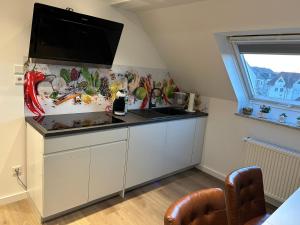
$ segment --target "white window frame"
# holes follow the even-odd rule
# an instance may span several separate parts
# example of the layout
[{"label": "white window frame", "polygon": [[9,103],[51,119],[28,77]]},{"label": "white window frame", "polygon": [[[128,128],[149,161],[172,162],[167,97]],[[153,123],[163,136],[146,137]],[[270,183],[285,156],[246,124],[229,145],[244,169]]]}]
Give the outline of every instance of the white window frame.
[{"label": "white window frame", "polygon": [[[250,102],[258,104],[268,104],[280,108],[286,108],[293,109],[299,111],[300,109],[300,105],[293,104],[289,103],[286,103],[274,100],[270,100],[269,98],[255,98],[252,93],[252,89],[250,85],[253,84],[252,83],[248,74],[245,59],[242,57],[238,47],[239,44],[252,44],[275,43],[293,43],[300,44],[300,35],[291,34],[287,35],[272,35],[250,36],[235,36],[227,37],[233,49],[234,54],[241,77],[243,87]],[[299,54],[300,56],[300,51]]]}]

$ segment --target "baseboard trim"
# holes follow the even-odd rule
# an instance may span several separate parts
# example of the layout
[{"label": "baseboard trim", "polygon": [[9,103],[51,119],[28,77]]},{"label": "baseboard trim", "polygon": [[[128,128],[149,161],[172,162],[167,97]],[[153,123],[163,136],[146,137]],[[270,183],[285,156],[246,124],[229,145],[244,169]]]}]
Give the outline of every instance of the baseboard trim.
[{"label": "baseboard trim", "polygon": [[206,173],[224,182],[226,175],[219,172],[203,165],[198,165],[196,168],[204,172],[205,173]]},{"label": "baseboard trim", "polygon": [[0,198],[0,205],[2,205],[11,203],[24,199],[28,198],[27,197],[27,192],[25,191],[21,191],[23,192],[19,192],[14,194],[1,197]]},{"label": "baseboard trim", "polygon": [[[195,167],[203,172],[208,174],[224,182],[226,177],[226,175],[219,172],[208,167],[201,165],[199,165]],[[283,203],[274,199],[267,194],[265,194],[265,199],[267,203],[273,206],[278,207]]]}]

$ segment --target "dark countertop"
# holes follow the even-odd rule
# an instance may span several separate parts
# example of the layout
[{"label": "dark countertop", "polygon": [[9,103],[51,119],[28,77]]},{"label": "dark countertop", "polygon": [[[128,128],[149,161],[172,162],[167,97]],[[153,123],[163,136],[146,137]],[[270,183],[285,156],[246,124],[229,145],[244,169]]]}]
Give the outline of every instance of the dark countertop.
[{"label": "dark countertop", "polygon": [[129,111],[125,116],[114,116],[110,113],[102,112],[80,113],[76,114],[70,114],[52,115],[40,117],[25,117],[26,122],[36,129],[39,133],[45,137],[49,137],[72,134],[91,131],[97,131],[118,128],[127,127],[146,124],[153,123],[163,122],[175,120],[192,118],[201,117],[205,117],[209,114],[202,112],[189,113],[182,115],[175,115],[162,117],[153,119],[149,118],[145,118],[137,115]]}]

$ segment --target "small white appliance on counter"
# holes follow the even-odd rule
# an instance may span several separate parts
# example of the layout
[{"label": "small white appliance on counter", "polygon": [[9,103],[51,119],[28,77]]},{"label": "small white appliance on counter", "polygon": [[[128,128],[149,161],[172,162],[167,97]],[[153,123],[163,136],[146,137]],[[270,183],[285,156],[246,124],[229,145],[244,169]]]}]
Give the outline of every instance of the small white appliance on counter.
[{"label": "small white appliance on counter", "polygon": [[186,111],[189,112],[195,112],[194,107],[195,97],[195,93],[189,93],[188,107]]},{"label": "small white appliance on counter", "polygon": [[120,116],[124,116],[126,113],[126,91],[122,90],[119,90],[116,94],[116,98],[113,103],[113,114]]}]

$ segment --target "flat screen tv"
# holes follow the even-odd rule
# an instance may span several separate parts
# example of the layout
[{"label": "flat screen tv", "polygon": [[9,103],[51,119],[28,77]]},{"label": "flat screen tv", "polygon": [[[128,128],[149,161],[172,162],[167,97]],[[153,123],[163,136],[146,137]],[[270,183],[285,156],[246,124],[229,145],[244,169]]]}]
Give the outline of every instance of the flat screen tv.
[{"label": "flat screen tv", "polygon": [[34,62],[51,63],[61,62],[62,64],[71,63],[104,65],[109,67],[112,65],[124,25],[120,23],[77,13],[71,11],[50,6],[38,3],[35,3],[34,8],[31,34],[29,54],[29,58]]}]

